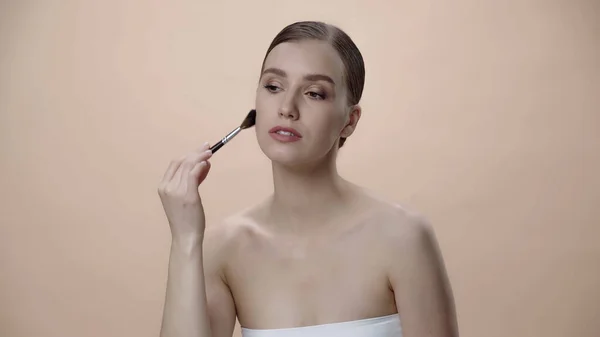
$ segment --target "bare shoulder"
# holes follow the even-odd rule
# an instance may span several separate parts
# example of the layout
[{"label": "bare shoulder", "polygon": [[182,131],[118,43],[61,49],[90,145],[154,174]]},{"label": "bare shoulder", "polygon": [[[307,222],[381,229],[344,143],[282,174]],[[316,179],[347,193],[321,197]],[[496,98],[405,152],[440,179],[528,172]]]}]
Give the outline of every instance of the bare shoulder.
[{"label": "bare shoulder", "polygon": [[436,241],[434,229],[427,217],[422,214],[397,205],[393,205],[392,214],[386,223],[386,232],[394,248],[405,254],[409,257],[413,254],[432,254],[436,249]]},{"label": "bare shoulder", "polygon": [[377,205],[377,226],[384,247],[390,260],[390,266],[392,274],[400,270],[405,270],[404,265],[413,265],[417,262],[427,261],[441,267],[442,261],[434,228],[428,218],[421,213],[404,205],[400,204],[374,196],[371,197]]},{"label": "bare shoulder", "polygon": [[458,332],[452,290],[447,276],[442,254],[439,248],[434,230],[428,219],[422,214],[391,202],[378,199],[378,203],[380,208],[378,226],[380,230],[379,237],[384,244],[387,272],[391,288],[394,292],[398,311],[403,318],[404,328],[407,336],[457,336]]},{"label": "bare shoulder", "polygon": [[236,214],[216,223],[209,224],[205,230],[203,242],[203,261],[207,302],[211,327],[213,336],[231,336],[233,332],[237,309],[230,283],[227,277],[227,270],[231,260],[231,257],[238,245],[239,235],[245,224],[244,218],[241,214]]},{"label": "bare shoulder", "polygon": [[[426,273],[437,273],[436,277],[445,274],[442,255],[436,236],[434,228],[429,220],[425,215],[398,205],[392,204],[388,216],[383,222],[383,229],[387,244],[386,246],[390,263],[390,275],[397,280],[406,276],[401,274],[407,272],[413,277],[419,276],[426,277],[434,276]],[[416,266],[420,267],[417,269],[410,269]]]},{"label": "bare shoulder", "polygon": [[435,236],[433,227],[427,217],[419,212],[404,205],[387,200],[372,193],[366,194],[368,199],[368,203],[372,213],[372,221],[376,223],[382,237],[396,249],[406,249],[415,248],[415,246],[429,245]]},{"label": "bare shoulder", "polygon": [[260,205],[256,205],[239,211],[227,217],[216,223],[207,226],[205,232],[203,245],[206,259],[211,259],[212,263],[218,264],[222,267],[233,254],[241,247],[243,247],[243,241],[248,238],[250,234],[260,230],[254,218],[255,213],[260,209]]}]

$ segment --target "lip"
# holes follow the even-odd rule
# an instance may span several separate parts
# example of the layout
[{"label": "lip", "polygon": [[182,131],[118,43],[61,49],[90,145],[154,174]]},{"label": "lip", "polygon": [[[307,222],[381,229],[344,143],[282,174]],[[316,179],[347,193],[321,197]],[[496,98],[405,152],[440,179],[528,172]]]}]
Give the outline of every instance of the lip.
[{"label": "lip", "polygon": [[[280,141],[281,142],[294,142],[299,140],[303,137],[302,136],[298,131],[292,128],[280,126],[272,127],[269,131],[270,136],[276,140]],[[288,132],[293,134],[291,135],[284,135],[277,133],[279,131],[283,131]]]}]

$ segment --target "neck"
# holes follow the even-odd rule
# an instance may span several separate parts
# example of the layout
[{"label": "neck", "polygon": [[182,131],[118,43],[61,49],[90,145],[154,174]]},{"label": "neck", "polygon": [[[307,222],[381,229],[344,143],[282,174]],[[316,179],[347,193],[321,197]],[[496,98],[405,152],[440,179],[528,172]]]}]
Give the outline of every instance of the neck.
[{"label": "neck", "polygon": [[273,162],[274,193],[269,206],[269,214],[271,221],[279,226],[307,228],[329,222],[334,219],[342,212],[350,197],[350,184],[339,176],[334,159],[330,159],[318,164],[300,169],[287,167]]}]

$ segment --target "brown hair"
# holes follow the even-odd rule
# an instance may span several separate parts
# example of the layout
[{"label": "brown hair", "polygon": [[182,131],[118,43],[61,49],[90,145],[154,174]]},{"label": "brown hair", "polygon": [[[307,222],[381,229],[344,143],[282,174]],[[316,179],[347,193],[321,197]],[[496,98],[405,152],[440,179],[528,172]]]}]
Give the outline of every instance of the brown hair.
[{"label": "brown hair", "polygon": [[[282,43],[305,40],[318,40],[328,42],[338,53],[344,65],[345,71],[344,76],[349,95],[348,96],[348,104],[353,105],[358,104],[361,98],[364,86],[365,76],[365,69],[362,55],[357,47],[350,37],[338,27],[323,22],[313,21],[301,21],[289,25],[282,29],[273,40],[270,45],[263,60],[262,71],[267,57],[273,48]],[[342,147],[347,138],[341,137],[339,143],[339,147]]]}]

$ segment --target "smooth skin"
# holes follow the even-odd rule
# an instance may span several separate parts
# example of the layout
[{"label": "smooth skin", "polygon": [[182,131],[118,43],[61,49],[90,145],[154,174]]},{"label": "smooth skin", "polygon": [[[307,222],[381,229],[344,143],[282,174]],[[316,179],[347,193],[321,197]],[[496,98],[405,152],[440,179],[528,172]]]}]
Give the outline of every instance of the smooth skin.
[{"label": "smooth skin", "polygon": [[[267,57],[256,93],[257,124],[255,128],[260,148],[273,163],[274,194],[262,202],[218,224],[207,227],[198,188],[210,170],[208,145],[172,162],[160,184],[159,192],[171,230],[172,236],[167,288],[161,333],[162,337],[231,337],[237,317],[243,327],[253,329],[286,328],[355,320],[399,313],[404,337],[453,337],[458,335],[452,292],[433,230],[424,218],[343,179],[337,172],[336,165],[339,137],[351,137],[361,117],[361,106],[348,106],[343,64],[336,52],[329,44],[317,40],[278,44]],[[293,127],[303,136],[298,142],[280,143],[269,135],[269,130],[276,126]]]}]

